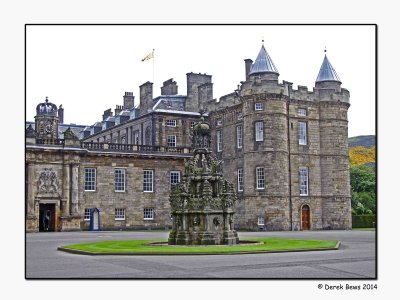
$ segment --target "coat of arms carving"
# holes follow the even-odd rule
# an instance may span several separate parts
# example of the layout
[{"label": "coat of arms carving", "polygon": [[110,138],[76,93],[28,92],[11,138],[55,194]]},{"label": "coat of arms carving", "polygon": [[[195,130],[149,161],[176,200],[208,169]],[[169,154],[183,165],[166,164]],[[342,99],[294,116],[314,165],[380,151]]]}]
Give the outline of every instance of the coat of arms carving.
[{"label": "coat of arms carving", "polygon": [[40,174],[38,182],[38,192],[41,193],[50,193],[54,194],[54,193],[58,194],[59,186],[59,181],[58,181],[56,173],[50,168],[45,168],[43,172]]}]

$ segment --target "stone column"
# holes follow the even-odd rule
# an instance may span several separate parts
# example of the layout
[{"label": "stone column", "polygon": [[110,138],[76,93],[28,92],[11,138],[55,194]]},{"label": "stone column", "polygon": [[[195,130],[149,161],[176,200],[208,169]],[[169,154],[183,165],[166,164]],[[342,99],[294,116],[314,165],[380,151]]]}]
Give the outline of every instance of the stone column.
[{"label": "stone column", "polygon": [[35,204],[34,191],[36,188],[34,185],[34,164],[30,163],[28,163],[27,178],[27,195],[26,204],[27,212],[26,210],[27,216],[28,217],[35,217]]},{"label": "stone column", "polygon": [[73,164],[72,166],[71,185],[71,214],[75,216],[79,214],[78,205],[78,196],[79,198],[78,189],[78,179],[79,165],[77,164]]},{"label": "stone column", "polygon": [[70,164],[64,164],[63,167],[63,181],[62,200],[61,199],[62,203],[61,209],[62,207],[61,213],[63,217],[71,215],[70,214],[70,188],[71,190],[70,183]]}]

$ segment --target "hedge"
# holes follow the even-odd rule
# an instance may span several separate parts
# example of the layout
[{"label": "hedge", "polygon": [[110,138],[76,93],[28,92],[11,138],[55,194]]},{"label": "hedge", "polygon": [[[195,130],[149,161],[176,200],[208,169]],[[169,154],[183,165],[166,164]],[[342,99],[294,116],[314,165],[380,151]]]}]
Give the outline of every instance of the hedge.
[{"label": "hedge", "polygon": [[355,228],[375,228],[376,226],[376,216],[374,215],[353,215],[352,218],[352,227]]}]

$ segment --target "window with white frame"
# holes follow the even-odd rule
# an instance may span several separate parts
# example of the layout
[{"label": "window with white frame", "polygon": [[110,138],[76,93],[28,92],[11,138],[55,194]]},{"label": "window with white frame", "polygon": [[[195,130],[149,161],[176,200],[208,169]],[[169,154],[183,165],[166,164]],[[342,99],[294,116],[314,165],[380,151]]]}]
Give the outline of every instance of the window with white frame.
[{"label": "window with white frame", "polygon": [[298,108],[298,116],[307,116],[307,109],[303,108]]},{"label": "window with white frame", "polygon": [[309,180],[308,175],[308,168],[306,167],[300,167],[299,170],[300,191],[300,195],[303,196],[308,196],[309,191],[308,184]]},{"label": "window with white frame", "polygon": [[125,169],[115,169],[115,191],[118,192],[124,192],[125,190]]},{"label": "window with white frame", "polygon": [[116,208],[115,211],[115,220],[125,220],[125,209],[120,208]]},{"label": "window with white frame", "polygon": [[222,132],[223,131],[219,130],[216,132],[217,136],[217,152],[222,152],[223,143],[222,138],[223,140]]},{"label": "window with white frame", "polygon": [[265,187],[265,181],[264,168],[262,167],[257,167],[256,170],[256,188],[259,189],[264,189]]},{"label": "window with white frame", "polygon": [[243,128],[241,125],[236,127],[237,139],[237,148],[240,149],[243,147]]},{"label": "window with white frame", "polygon": [[85,168],[85,184],[84,182],[85,191],[95,191],[96,189],[96,169],[94,168]]},{"label": "window with white frame", "polygon": [[176,136],[174,135],[170,135],[168,136],[167,137],[167,145],[170,147],[176,147]]},{"label": "window with white frame", "polygon": [[243,169],[238,169],[237,172],[237,188],[239,192],[243,191],[244,187],[243,176]]},{"label": "window with white frame", "polygon": [[255,109],[256,111],[260,111],[264,109],[264,103],[255,103]]},{"label": "window with white frame", "polygon": [[154,220],[154,208],[144,208],[144,220]]},{"label": "window with white frame", "polygon": [[170,183],[171,187],[177,185],[180,181],[180,171],[171,171],[170,174]]},{"label": "window with white frame", "polygon": [[299,141],[299,145],[307,145],[307,123],[305,122],[298,122],[298,127]]},{"label": "window with white frame", "polygon": [[153,170],[144,170],[143,183],[143,191],[146,192],[153,192]]},{"label": "window with white frame", "polygon": [[258,121],[256,122],[255,123],[255,137],[256,141],[263,141],[264,137],[263,132],[264,126],[263,121]]},{"label": "window with white frame", "polygon": [[264,226],[265,224],[265,218],[260,216],[258,218],[258,223],[257,221],[258,225],[259,226]]},{"label": "window with white frame", "polygon": [[85,208],[84,213],[84,221],[90,221],[91,209],[89,208]]},{"label": "window with white frame", "polygon": [[168,119],[170,120],[166,120],[166,126],[175,127],[176,127],[177,121],[174,119]]}]

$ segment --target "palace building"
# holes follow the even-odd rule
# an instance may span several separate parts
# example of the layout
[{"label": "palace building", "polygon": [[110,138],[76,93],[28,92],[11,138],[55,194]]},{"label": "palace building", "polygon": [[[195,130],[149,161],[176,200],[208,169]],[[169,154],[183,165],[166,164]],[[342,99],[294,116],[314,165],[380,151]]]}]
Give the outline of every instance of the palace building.
[{"label": "palace building", "polygon": [[26,232],[41,231],[167,229],[172,227],[169,197],[173,186],[180,182],[185,166],[184,162],[192,156],[191,134],[202,113],[211,130],[211,151],[221,161],[224,177],[235,185],[237,197],[234,225],[237,230],[300,230],[351,229],[351,202],[348,148],[348,125],[349,91],[341,87],[341,80],[325,54],[312,91],[304,86],[293,87],[289,81],[279,82],[279,73],[263,44],[255,61],[245,59],[245,78],[234,92],[217,100],[213,98],[212,75],[187,73],[187,95],[179,95],[177,83],[171,79],[164,82],[159,97],[153,98],[153,83],[147,82],[140,86],[140,103],[136,108],[133,92],[125,92],[122,105],[117,105],[113,113],[111,109],[105,110],[101,120],[89,126],[63,124],[64,110],[47,100],[37,105],[35,122],[26,122]]}]

